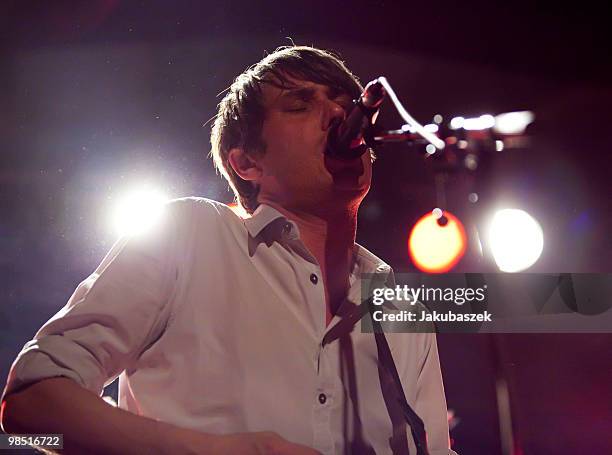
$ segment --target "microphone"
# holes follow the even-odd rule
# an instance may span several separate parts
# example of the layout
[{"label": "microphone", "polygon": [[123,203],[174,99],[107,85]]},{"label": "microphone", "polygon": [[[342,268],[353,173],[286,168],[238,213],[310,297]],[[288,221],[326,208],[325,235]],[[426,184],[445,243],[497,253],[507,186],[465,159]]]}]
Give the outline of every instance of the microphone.
[{"label": "microphone", "polygon": [[364,90],[358,99],[354,101],[354,106],[344,121],[338,120],[331,126],[328,136],[328,140],[325,154],[335,158],[349,160],[357,158],[364,154],[369,147],[365,144],[362,144],[363,135],[363,131],[374,124],[379,109],[384,99],[386,92],[378,77],[367,84]]}]

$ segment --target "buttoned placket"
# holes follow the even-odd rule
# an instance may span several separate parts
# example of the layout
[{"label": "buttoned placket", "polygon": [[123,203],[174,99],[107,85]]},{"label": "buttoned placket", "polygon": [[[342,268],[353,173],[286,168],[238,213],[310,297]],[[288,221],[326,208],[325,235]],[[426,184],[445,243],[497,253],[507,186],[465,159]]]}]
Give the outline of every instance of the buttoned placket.
[{"label": "buttoned placket", "polygon": [[[320,342],[318,346],[317,369],[318,386],[316,397],[317,401],[313,407],[314,431],[314,448],[324,454],[334,454],[334,440],[332,434],[332,413],[339,405],[338,398],[342,396],[343,386],[339,371],[342,367],[339,363],[340,354],[338,341],[334,341],[330,343],[323,344],[323,340],[329,331],[342,319],[335,315],[328,326],[324,328]],[[360,288],[353,271],[349,279],[350,285],[348,298],[352,301],[357,301],[360,294]]]},{"label": "buttoned placket", "polygon": [[329,346],[323,346],[322,342],[326,332],[326,307],[325,292],[320,267],[316,264],[306,263],[308,267],[307,286],[310,286],[312,294],[315,298],[312,301],[321,316],[316,319],[319,323],[317,329],[318,338],[316,368],[317,377],[316,388],[313,392],[313,444],[315,449],[325,454],[333,454],[333,444],[331,415],[334,403],[336,384],[332,361],[329,357],[330,353]]},{"label": "buttoned placket", "polygon": [[[334,438],[332,432],[332,424],[333,412],[340,405],[338,400],[342,395],[343,387],[340,376],[339,351],[339,346],[337,342],[333,342],[323,345],[323,340],[328,330],[332,329],[340,320],[340,316],[334,316],[327,326],[325,315],[326,310],[325,291],[323,284],[321,270],[316,260],[308,251],[300,239],[298,227],[293,223],[288,221],[283,226],[283,238],[297,250],[301,251],[300,257],[304,270],[303,286],[306,290],[307,300],[313,321],[317,321],[316,331],[318,342],[314,364],[316,371],[316,388],[311,395],[312,405],[312,416],[313,448],[324,454],[334,454]],[[359,278],[360,265],[356,261],[349,277],[349,288],[348,300],[356,304],[361,301],[361,282]]]},{"label": "buttoned placket", "polygon": [[335,403],[338,375],[334,373],[333,360],[330,356],[330,346],[323,346],[322,342],[328,328],[326,324],[326,308],[325,291],[320,267],[316,260],[308,251],[299,238],[299,229],[291,221],[287,221],[282,228],[282,236],[288,243],[302,251],[308,259],[301,257],[304,268],[303,286],[306,291],[308,306],[316,323],[316,334],[318,342],[313,366],[316,371],[316,386],[312,393],[312,416],[313,448],[325,454],[334,454],[334,442],[332,434],[332,412]]},{"label": "buttoned placket", "polygon": [[339,385],[339,371],[337,371],[338,356],[333,354],[336,350],[331,344],[323,345],[323,338],[326,332],[324,328],[317,347],[316,370],[317,375],[316,388],[312,397],[313,403],[312,407],[313,411],[313,448],[324,454],[334,454],[334,441],[332,433],[332,413],[337,404],[336,399],[338,395]]},{"label": "buttoned placket", "polygon": [[[343,368],[338,363],[340,354],[338,342],[334,342],[323,344],[323,340],[327,333],[342,319],[338,316],[334,316],[323,332],[323,336],[319,345],[317,362],[319,383],[318,406],[314,406],[315,425],[318,421],[318,428],[315,426],[315,443],[314,448],[324,454],[334,454],[334,442],[331,431],[332,425],[331,419],[333,410],[338,407],[337,398],[341,396],[343,388],[339,368]],[[349,292],[347,298],[352,302],[360,302],[361,288],[358,278],[359,267],[356,261],[349,277]]]}]

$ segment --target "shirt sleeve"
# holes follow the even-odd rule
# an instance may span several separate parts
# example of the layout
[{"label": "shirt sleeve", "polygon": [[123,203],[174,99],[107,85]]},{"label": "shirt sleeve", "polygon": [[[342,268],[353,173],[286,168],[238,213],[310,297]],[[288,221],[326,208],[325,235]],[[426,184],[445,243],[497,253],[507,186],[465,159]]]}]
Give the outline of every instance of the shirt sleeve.
[{"label": "shirt sleeve", "polygon": [[151,343],[161,335],[170,315],[170,302],[178,274],[177,255],[176,208],[166,207],[164,219],[150,232],[121,239],[114,246],[95,271],[78,286],[66,305],[40,328],[32,340],[26,343],[11,367],[3,397],[39,380],[52,377],[68,377],[96,394],[101,394],[104,386],[113,380]]}]

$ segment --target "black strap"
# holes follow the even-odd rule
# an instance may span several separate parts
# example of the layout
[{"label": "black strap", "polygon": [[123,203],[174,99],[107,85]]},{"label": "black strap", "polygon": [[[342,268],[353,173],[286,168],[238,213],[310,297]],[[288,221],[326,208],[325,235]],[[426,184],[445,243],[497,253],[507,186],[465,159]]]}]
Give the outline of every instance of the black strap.
[{"label": "black strap", "polygon": [[350,332],[357,322],[369,313],[373,326],[373,330],[376,342],[379,362],[392,379],[395,386],[399,404],[405,419],[411,429],[411,433],[417,449],[417,455],[429,455],[427,447],[425,426],[422,420],[407,402],[398,372],[386,338],[379,321],[374,320],[373,313],[375,308],[373,302],[373,296],[354,307],[333,327],[327,332],[322,341],[322,346],[329,344],[339,338],[341,334]]},{"label": "black strap", "polygon": [[417,451],[417,455],[428,455],[425,426],[422,420],[407,402],[398,372],[386,338],[379,321],[375,320],[373,316],[374,306],[373,308],[372,297],[367,302],[373,326],[373,330],[377,347],[379,361],[392,378],[395,385],[398,401],[407,422],[410,427]]}]

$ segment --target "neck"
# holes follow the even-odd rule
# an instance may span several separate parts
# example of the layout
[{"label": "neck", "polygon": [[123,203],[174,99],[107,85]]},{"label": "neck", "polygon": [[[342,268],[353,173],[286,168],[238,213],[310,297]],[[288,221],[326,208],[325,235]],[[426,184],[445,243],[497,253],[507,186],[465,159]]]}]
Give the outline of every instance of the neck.
[{"label": "neck", "polygon": [[319,261],[321,265],[329,262],[329,258],[338,258],[342,257],[348,260],[352,259],[352,252],[355,240],[357,221],[357,206],[351,207],[344,207],[335,211],[315,214],[309,211],[284,207],[272,201],[259,201],[273,207],[289,219],[295,222],[299,228],[302,241],[310,251]]},{"label": "neck", "polygon": [[349,286],[349,277],[353,260],[353,252],[356,233],[358,205],[352,206],[345,206],[332,212],[314,214],[303,210],[285,208],[271,201],[259,201],[275,208],[289,219],[293,221],[298,225],[302,242],[319,263],[323,276],[325,286],[327,302],[327,323],[329,321],[347,295]]}]

